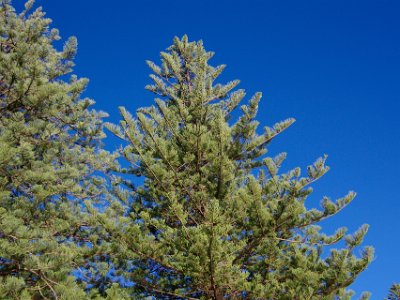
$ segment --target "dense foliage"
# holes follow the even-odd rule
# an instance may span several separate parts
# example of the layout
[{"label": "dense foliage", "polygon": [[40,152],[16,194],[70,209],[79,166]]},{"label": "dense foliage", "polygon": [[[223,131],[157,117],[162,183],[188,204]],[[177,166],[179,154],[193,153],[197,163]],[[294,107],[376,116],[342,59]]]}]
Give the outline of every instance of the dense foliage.
[{"label": "dense foliage", "polygon": [[[340,228],[332,237],[321,233],[317,223],[336,214],[353,200],[355,193],[351,192],[335,202],[326,197],[322,202],[322,210],[306,209],[304,202],[313,190],[309,186],[326,173],[325,158],[321,158],[308,168],[303,178],[299,167],[281,175],[278,170],[285,158],[285,153],[272,157],[265,156],[270,141],[294,122],[292,118],[259,131],[256,116],[261,93],[254,94],[247,105],[240,106],[241,113],[237,120],[233,121],[233,113],[245,96],[244,90],[235,88],[240,82],[236,80],[222,85],[216,80],[226,66],[213,67],[208,63],[213,54],[205,50],[201,42],[190,42],[185,35],[182,39],[175,38],[173,45],[161,54],[161,67],[149,61],[153,83],[146,88],[157,95],[154,106],[139,109],[134,117],[121,107],[122,120],[120,126],[108,125],[115,135],[126,141],[128,145],[120,152],[131,166],[122,172],[145,178],[143,184],[115,190],[121,206],[114,205],[100,219],[104,227],[113,239],[113,254],[126,261],[124,276],[134,283],[137,290],[161,299],[322,299],[349,298],[351,293],[345,290],[368,265],[373,257],[372,248],[365,247],[359,259],[354,254],[354,250],[361,242],[368,228],[364,225],[354,234],[345,236],[346,228]],[[343,239],[346,245],[343,249],[331,249],[329,256],[323,250]],[[123,187],[127,180],[125,174],[120,180]]]},{"label": "dense foliage", "polygon": [[85,297],[85,291],[77,285],[71,271],[84,264],[85,244],[89,237],[86,229],[88,216],[85,212],[83,201],[93,198],[101,191],[101,180],[93,175],[109,157],[100,149],[99,142],[103,136],[101,119],[106,115],[88,108],[95,102],[80,96],[87,84],[87,79],[79,79],[75,76],[70,76],[69,81],[65,81],[72,68],[77,43],[75,38],[69,39],[60,52],[53,45],[59,38],[58,30],[49,29],[50,20],[46,18],[40,8],[29,14],[33,1],[27,2],[25,11],[17,15],[12,6],[3,1],[0,8],[0,279],[0,299],[77,299]]},{"label": "dense foliage", "polygon": [[[155,105],[138,109],[133,117],[125,108],[121,108],[122,120],[119,125],[107,124],[108,129],[123,140],[124,146],[113,155],[102,149],[104,113],[90,109],[95,102],[82,96],[88,81],[71,74],[77,45],[76,38],[71,38],[60,48],[58,31],[50,28],[51,22],[39,8],[32,11],[33,1],[28,1],[23,12],[17,14],[10,2],[2,0],[0,4],[0,299],[326,299],[351,299],[352,293],[348,288],[373,259],[373,250],[369,247],[358,250],[368,227],[364,225],[355,233],[346,236],[346,228],[340,228],[331,236],[322,233],[319,222],[336,214],[354,200],[354,191],[336,201],[324,197],[321,209],[308,209],[304,203],[312,192],[311,185],[328,171],[325,157],[319,158],[302,176],[299,167],[287,172],[279,172],[286,155],[282,153],[273,157],[267,156],[267,145],[294,122],[292,118],[261,130],[256,119],[261,93],[257,93],[244,105],[245,91],[237,88],[239,80],[221,84],[218,78],[226,66],[213,66],[208,63],[214,54],[204,49],[202,42],[189,42],[187,37],[175,38],[172,46],[161,54],[161,65],[148,61],[153,83],[145,87],[156,96]],[[394,284],[387,299],[399,299],[399,286]],[[368,293],[360,297],[367,300]]]}]

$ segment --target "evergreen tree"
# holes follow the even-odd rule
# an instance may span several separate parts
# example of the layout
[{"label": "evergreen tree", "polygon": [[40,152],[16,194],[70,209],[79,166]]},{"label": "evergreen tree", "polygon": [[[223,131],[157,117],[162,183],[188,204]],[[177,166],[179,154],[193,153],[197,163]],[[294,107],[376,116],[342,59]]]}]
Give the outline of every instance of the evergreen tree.
[{"label": "evergreen tree", "polygon": [[84,201],[96,198],[101,191],[100,186],[101,180],[93,174],[110,161],[110,156],[99,148],[103,135],[101,123],[105,114],[90,109],[94,102],[80,96],[87,84],[87,79],[79,79],[73,75],[66,81],[73,65],[77,43],[75,38],[70,38],[60,52],[54,45],[60,38],[57,30],[49,28],[51,22],[39,8],[30,13],[34,1],[27,2],[23,13],[17,14],[9,1],[1,1],[0,8],[0,299],[83,299],[87,297],[83,288],[76,281],[71,272],[80,266],[85,267],[84,258],[90,255],[90,245],[97,237],[93,234],[89,235],[89,220]]},{"label": "evergreen tree", "polygon": [[[373,248],[365,247],[358,258],[354,251],[362,241],[368,227],[364,225],[355,234],[346,235],[346,228],[340,228],[331,237],[320,231],[319,222],[336,214],[350,203],[356,195],[352,192],[335,202],[326,197],[321,201],[322,209],[307,209],[304,203],[313,190],[309,187],[328,171],[324,156],[307,168],[306,175],[302,177],[299,167],[283,174],[278,171],[285,158],[285,153],[272,157],[266,156],[268,144],[295,121],[291,118],[259,131],[256,116],[261,93],[254,94],[247,105],[240,106],[240,116],[234,121],[235,112],[245,95],[245,90],[235,89],[240,82],[236,80],[225,84],[218,83],[218,77],[224,69],[224,65],[214,67],[208,64],[214,53],[205,50],[201,42],[189,42],[186,36],[181,39],[175,38],[172,46],[161,54],[161,66],[149,61],[148,65],[154,73],[150,76],[154,83],[145,87],[157,96],[154,106],[138,109],[134,117],[124,108],[120,109],[123,119],[119,125],[107,124],[110,130],[128,144],[120,152],[130,167],[120,169],[123,175],[114,177],[114,200],[104,214],[97,216],[110,238],[110,251],[127,280],[133,282],[132,292],[164,299],[349,299],[353,292],[345,290],[369,264],[373,256]],[[345,244],[338,249],[331,247],[340,240]],[[134,176],[145,179],[135,181]]]}]

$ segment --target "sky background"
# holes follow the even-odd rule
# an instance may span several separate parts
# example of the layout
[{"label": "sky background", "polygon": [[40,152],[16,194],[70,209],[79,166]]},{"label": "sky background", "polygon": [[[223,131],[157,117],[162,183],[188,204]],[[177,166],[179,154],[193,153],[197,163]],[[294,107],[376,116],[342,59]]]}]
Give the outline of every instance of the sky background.
[{"label": "sky background", "polygon": [[[91,80],[85,95],[96,100],[96,109],[107,111],[110,115],[107,121],[119,122],[118,106],[123,105],[133,112],[139,107],[151,105],[154,97],[143,88],[150,82],[145,59],[159,62],[159,53],[170,45],[173,37],[188,34],[190,40],[203,39],[206,49],[217,52],[211,63],[217,65],[223,63],[229,65],[222,77],[224,81],[241,78],[241,88],[248,90],[248,99],[255,91],[262,91],[264,96],[259,109],[259,119],[262,125],[270,125],[288,117],[295,117],[297,122],[273,142],[270,148],[270,153],[289,152],[285,168],[305,167],[326,152],[331,171],[314,185],[315,192],[308,201],[307,206],[318,206],[323,194],[337,199],[351,190],[357,191],[358,196],[352,204],[333,218],[322,223],[324,231],[331,234],[338,226],[347,226],[351,232],[366,222],[371,226],[364,244],[376,247],[376,259],[351,287],[358,293],[364,290],[372,291],[372,299],[383,299],[392,283],[400,280],[400,154],[400,102],[400,0],[323,0],[241,1],[205,0],[201,1],[179,0],[160,1],[112,0],[38,0],[64,38],[73,35],[77,36],[79,44],[75,73]],[[118,141],[110,136],[106,141],[106,147],[111,150],[118,146]],[[22,8],[23,0],[13,0],[17,8]]]}]

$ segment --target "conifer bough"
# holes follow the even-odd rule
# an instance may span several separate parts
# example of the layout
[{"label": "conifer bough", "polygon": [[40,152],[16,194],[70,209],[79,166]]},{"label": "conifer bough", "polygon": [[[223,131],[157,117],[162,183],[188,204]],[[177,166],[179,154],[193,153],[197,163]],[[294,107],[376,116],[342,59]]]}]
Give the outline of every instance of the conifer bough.
[{"label": "conifer bough", "polygon": [[[105,213],[98,218],[108,236],[112,237],[110,244],[110,253],[118,263],[120,274],[133,284],[132,295],[153,296],[159,299],[350,299],[352,292],[346,289],[369,264],[373,257],[373,249],[367,246],[361,251],[357,250],[368,228],[365,224],[355,233],[346,236],[346,228],[339,228],[332,236],[320,232],[319,222],[336,214],[350,203],[355,197],[354,191],[336,201],[324,197],[321,209],[307,209],[304,203],[312,191],[310,186],[328,171],[324,156],[307,168],[306,174],[302,176],[299,167],[282,174],[279,169],[285,158],[285,153],[272,157],[266,156],[268,143],[293,123],[292,118],[258,131],[257,110],[262,93],[256,93],[246,105],[241,105],[246,91],[236,88],[240,82],[236,80],[223,84],[217,82],[226,65],[214,67],[208,64],[214,53],[204,50],[202,42],[191,42],[185,37],[174,39],[173,45],[161,54],[161,64],[146,62],[154,73],[150,76],[153,82],[145,88],[156,95],[155,105],[138,109],[134,117],[121,106],[122,120],[119,125],[107,124],[108,129],[127,143],[120,155],[129,163],[129,167],[120,170],[123,175],[114,177],[114,200]],[[129,176],[144,178],[143,184],[129,183]],[[331,245],[342,241],[338,250]],[[368,299],[367,293],[360,298]]]},{"label": "conifer bough", "polygon": [[9,1],[0,1],[0,299],[86,299],[87,295],[83,285],[78,284],[71,272],[86,265],[85,257],[91,250],[87,245],[94,236],[88,229],[90,219],[85,210],[84,200],[94,199],[101,190],[101,179],[93,174],[109,161],[109,155],[101,149],[99,142],[103,136],[101,120],[106,114],[88,109],[95,103],[90,99],[82,98],[81,94],[87,85],[87,80],[71,76],[68,82],[64,81],[71,71],[77,43],[75,38],[68,39],[61,51],[55,50],[54,43],[60,38],[57,29],[48,29],[51,22],[39,8],[30,12],[34,1],[27,2],[23,13],[17,14]]}]

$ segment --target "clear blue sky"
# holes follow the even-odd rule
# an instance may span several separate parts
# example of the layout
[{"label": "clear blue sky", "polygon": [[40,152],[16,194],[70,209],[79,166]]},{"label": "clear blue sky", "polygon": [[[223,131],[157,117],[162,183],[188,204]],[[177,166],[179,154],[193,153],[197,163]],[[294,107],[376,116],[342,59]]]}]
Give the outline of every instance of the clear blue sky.
[{"label": "clear blue sky", "polygon": [[[324,153],[328,154],[331,171],[315,185],[315,195],[311,197],[308,206],[317,205],[323,194],[338,198],[351,189],[359,193],[353,204],[332,219],[322,224],[326,232],[331,233],[337,226],[345,225],[352,231],[365,222],[371,225],[365,243],[376,247],[376,259],[352,287],[355,291],[370,290],[373,294],[372,299],[383,299],[391,283],[400,280],[400,152],[400,0],[311,0],[209,1],[172,0],[168,1],[96,0],[39,0],[64,38],[73,35],[78,36],[79,48],[75,73],[90,78],[91,82],[86,94],[96,100],[96,108],[109,112],[111,122],[119,120],[117,105],[125,105],[130,111],[152,103],[152,95],[142,88],[149,82],[145,59],[158,60],[160,51],[169,46],[173,37],[188,34],[190,39],[203,39],[206,48],[216,52],[214,64],[227,63],[227,67],[223,80],[241,79],[241,86],[249,92],[262,91],[264,96],[260,109],[259,118],[263,125],[268,125],[287,117],[294,117],[298,121],[272,144],[270,152],[288,151],[286,167],[305,166]],[[116,146],[114,139],[107,139],[107,146],[110,150]],[[21,8],[22,0],[13,0],[16,6]]]}]

